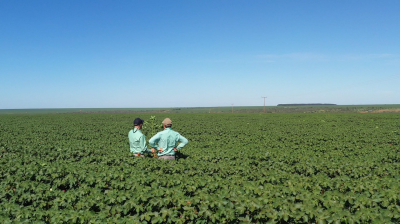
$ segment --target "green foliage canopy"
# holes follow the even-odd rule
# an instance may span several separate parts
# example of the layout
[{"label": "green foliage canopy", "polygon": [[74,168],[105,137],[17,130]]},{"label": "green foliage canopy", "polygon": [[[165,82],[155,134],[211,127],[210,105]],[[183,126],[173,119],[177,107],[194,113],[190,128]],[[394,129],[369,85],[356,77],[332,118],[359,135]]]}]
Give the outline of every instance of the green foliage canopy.
[{"label": "green foliage canopy", "polygon": [[0,115],[0,223],[24,222],[51,223],[238,223],[246,222],[261,223],[400,223],[400,150],[399,146],[400,124],[399,114],[167,114],[174,122],[173,129],[189,139],[189,144],[178,153],[176,161],[163,161],[151,157],[139,158],[130,154],[127,135],[132,126],[133,119],[138,116],[151,122],[145,127],[144,132],[148,139],[158,130],[163,117],[152,117],[148,114],[75,114],[71,115]]}]

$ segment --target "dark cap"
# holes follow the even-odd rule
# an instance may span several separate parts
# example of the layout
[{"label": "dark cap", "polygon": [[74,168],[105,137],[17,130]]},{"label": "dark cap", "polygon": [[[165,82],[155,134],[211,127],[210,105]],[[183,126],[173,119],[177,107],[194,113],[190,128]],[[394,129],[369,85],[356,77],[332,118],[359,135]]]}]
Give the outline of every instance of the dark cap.
[{"label": "dark cap", "polygon": [[141,118],[136,118],[134,121],[134,126],[137,126],[144,123],[144,120],[140,119]]}]

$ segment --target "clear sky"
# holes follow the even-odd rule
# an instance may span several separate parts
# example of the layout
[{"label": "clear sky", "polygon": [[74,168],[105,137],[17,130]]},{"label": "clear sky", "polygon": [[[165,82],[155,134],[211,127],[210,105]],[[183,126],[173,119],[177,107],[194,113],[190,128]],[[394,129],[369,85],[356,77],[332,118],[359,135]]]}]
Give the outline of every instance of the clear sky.
[{"label": "clear sky", "polygon": [[114,108],[174,107],[243,106],[263,106],[263,96],[268,97],[265,104],[294,103],[379,104],[400,104],[400,0],[395,0],[303,1],[237,0],[130,1],[95,0],[91,1],[46,1],[0,0],[0,109],[35,108]]}]

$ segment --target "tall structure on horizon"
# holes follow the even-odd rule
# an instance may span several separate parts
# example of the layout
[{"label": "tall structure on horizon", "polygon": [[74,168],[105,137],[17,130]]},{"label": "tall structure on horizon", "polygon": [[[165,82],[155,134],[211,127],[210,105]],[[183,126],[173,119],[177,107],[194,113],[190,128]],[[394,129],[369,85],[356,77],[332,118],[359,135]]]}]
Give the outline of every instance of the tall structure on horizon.
[{"label": "tall structure on horizon", "polygon": [[265,98],[268,98],[266,97],[262,97],[260,98],[264,98],[264,114],[265,112]]}]

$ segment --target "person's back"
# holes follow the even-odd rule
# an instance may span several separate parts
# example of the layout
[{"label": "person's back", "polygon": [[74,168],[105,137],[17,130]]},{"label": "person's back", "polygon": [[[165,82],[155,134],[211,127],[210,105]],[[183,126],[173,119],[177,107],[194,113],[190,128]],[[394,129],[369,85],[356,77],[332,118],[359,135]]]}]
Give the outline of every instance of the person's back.
[{"label": "person's back", "polygon": [[139,156],[143,157],[145,152],[150,152],[152,151],[148,149],[146,145],[146,137],[141,131],[142,126],[144,121],[139,118],[136,118],[134,122],[134,129],[130,130],[128,134],[129,143],[130,147],[130,152],[134,154],[135,156]]},{"label": "person's back", "polygon": [[[154,148],[158,150],[158,157],[162,159],[174,160],[175,158],[175,152],[179,150],[185,146],[188,142],[188,140],[177,132],[171,129],[172,123],[172,121],[168,118],[166,118],[163,122],[164,130],[160,132],[159,132],[149,140],[150,145]],[[180,144],[178,146],[176,145],[179,141]]]}]

